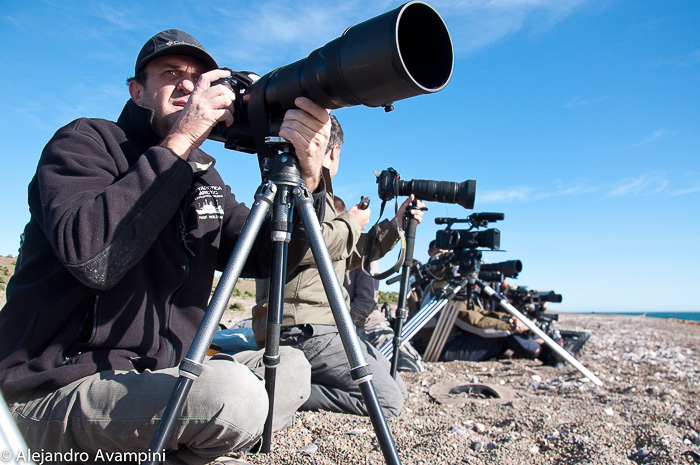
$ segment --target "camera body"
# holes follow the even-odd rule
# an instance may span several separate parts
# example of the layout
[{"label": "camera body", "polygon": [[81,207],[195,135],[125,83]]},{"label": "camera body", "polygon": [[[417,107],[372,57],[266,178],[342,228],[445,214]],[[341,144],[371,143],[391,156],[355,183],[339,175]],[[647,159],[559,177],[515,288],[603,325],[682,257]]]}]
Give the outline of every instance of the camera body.
[{"label": "camera body", "polygon": [[500,247],[500,231],[495,228],[491,228],[481,231],[459,230],[448,229],[437,231],[436,236],[436,244],[437,248],[450,250],[461,249],[468,249],[485,248],[497,251]]},{"label": "camera body", "polygon": [[[436,232],[436,246],[441,249],[455,250],[466,249],[474,250],[480,248],[495,250],[500,250],[500,231],[495,228],[491,228],[483,230],[475,230],[479,228],[487,226],[489,222],[495,222],[504,219],[504,213],[498,213],[481,212],[474,213],[465,219],[451,218],[435,218],[435,224],[448,224],[447,228]],[[469,223],[471,228],[458,230],[451,228],[455,223]],[[512,265],[517,267],[517,262]]]},{"label": "camera body", "polygon": [[[208,138],[225,144],[225,148],[251,154],[256,153],[255,145],[251,128],[247,116],[245,103],[248,99],[249,89],[260,77],[254,73],[246,71],[235,71],[229,68],[224,67],[223,69],[228,70],[232,75],[213,82],[211,86],[222,84],[230,88],[235,95],[233,116],[234,120],[233,124],[227,128],[224,123],[218,123],[212,130]],[[271,127],[271,132],[276,132],[279,128],[279,123],[276,123],[277,128]]]}]

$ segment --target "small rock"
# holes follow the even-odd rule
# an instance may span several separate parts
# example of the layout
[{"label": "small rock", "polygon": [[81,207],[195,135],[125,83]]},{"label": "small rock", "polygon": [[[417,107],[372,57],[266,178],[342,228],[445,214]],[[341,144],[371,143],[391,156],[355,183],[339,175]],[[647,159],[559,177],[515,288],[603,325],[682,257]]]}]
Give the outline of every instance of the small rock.
[{"label": "small rock", "polygon": [[361,435],[366,433],[368,431],[365,429],[354,429],[349,431],[345,434],[350,435]]},{"label": "small rock", "polygon": [[450,428],[450,431],[462,436],[467,436],[467,433],[462,429],[456,426],[454,426]]},{"label": "small rock", "polygon": [[480,452],[484,447],[484,443],[479,441],[475,442],[474,441],[471,445],[471,449],[476,452]]},{"label": "small rock", "polygon": [[613,409],[608,407],[603,410],[605,414],[610,416],[614,415],[614,411]]},{"label": "small rock", "polygon": [[474,430],[480,433],[481,433],[485,432],[486,428],[486,427],[484,424],[480,423],[475,423],[474,426]]},{"label": "small rock", "polygon": [[296,450],[298,451],[295,452],[302,454],[303,455],[310,455],[308,456],[315,454],[318,450],[318,446],[315,444],[311,444]]}]

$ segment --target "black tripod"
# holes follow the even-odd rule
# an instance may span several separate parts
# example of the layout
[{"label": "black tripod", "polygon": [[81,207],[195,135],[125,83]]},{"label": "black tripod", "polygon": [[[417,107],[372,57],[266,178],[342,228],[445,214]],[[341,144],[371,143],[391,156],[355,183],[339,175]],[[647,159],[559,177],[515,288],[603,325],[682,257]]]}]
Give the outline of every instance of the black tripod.
[{"label": "black tripod", "polygon": [[[276,145],[277,153],[270,158],[268,166],[264,169],[265,179],[255,194],[255,201],[187,355],[180,365],[180,375],[149,448],[153,452],[163,451],[192,384],[201,373],[205,356],[225,310],[228,301],[263,223],[272,209],[272,230],[273,254],[268,305],[266,344],[263,359],[265,367],[265,385],[269,400],[268,415],[263,433],[261,451],[270,452],[276,376],[276,368],[280,360],[279,352],[288,244],[291,237],[293,208],[297,207],[305,226],[313,255],[344,347],[351,367],[351,377],[359,386],[385,460],[389,464],[401,464],[395,445],[384,416],[372,380],[372,374],[360,346],[359,341],[315,213],[311,194],[299,176],[298,162],[291,144],[280,138],[267,138],[268,143]],[[154,461],[146,462],[155,465]]]},{"label": "black tripod", "polygon": [[402,332],[403,324],[407,317],[406,303],[409,290],[409,281],[412,264],[416,231],[418,222],[413,216],[411,210],[419,208],[415,199],[405,211],[406,224],[405,233],[406,244],[404,260],[400,277],[400,288],[398,298],[397,308],[393,324],[394,337],[393,340],[393,357],[391,361],[391,366],[390,373],[395,379],[400,357],[400,349],[402,345]]}]

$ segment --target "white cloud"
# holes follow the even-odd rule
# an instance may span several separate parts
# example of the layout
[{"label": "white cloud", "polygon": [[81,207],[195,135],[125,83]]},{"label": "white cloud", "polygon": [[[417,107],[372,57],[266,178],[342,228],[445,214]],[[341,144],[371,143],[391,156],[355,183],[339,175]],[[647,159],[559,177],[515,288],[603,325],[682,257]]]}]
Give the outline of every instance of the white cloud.
[{"label": "white cloud", "polygon": [[600,190],[599,187],[588,185],[580,181],[575,183],[569,183],[559,182],[556,189],[548,191],[541,191],[529,186],[518,186],[508,189],[485,191],[480,191],[478,195],[479,202],[489,203],[504,202],[522,202],[533,201],[548,198],[589,194]]},{"label": "white cloud", "polygon": [[479,203],[491,203],[513,201],[525,201],[530,200],[534,196],[532,188],[523,186],[521,187],[514,187],[509,189],[486,191],[480,192],[478,197]]},{"label": "white cloud", "polygon": [[682,196],[700,192],[700,186],[693,186],[695,187],[690,187],[685,189],[681,189],[674,191],[669,194],[672,196]]},{"label": "white cloud", "polygon": [[528,28],[538,32],[546,31],[570,15],[588,0],[436,0],[431,3],[445,20],[452,35],[456,52],[470,52],[486,46],[523,29]]},{"label": "white cloud", "polygon": [[586,106],[599,103],[607,100],[607,97],[587,98],[580,98],[576,96],[565,104],[563,108],[574,108],[579,107]]},{"label": "white cloud", "polygon": [[640,195],[651,195],[659,193],[667,187],[668,183],[666,179],[660,177],[660,175],[655,173],[641,175],[636,178],[624,180],[616,187],[611,190],[608,195],[613,196]]},{"label": "white cloud", "polygon": [[633,144],[626,147],[628,149],[637,148],[642,146],[647,145],[656,141],[670,136],[675,136],[676,132],[664,129],[660,129],[654,131],[639,141]]}]

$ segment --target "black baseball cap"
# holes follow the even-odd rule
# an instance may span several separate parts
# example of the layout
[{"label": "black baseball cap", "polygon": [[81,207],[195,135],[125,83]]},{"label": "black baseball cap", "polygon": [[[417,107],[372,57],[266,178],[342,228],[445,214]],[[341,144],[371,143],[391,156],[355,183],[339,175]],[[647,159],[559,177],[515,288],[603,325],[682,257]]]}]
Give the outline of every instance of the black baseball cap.
[{"label": "black baseball cap", "polygon": [[205,49],[202,44],[189,34],[183,31],[176,29],[169,29],[160,32],[149,39],[142,48],[137,58],[135,66],[135,75],[142,71],[150,61],[157,57],[165,55],[184,55],[193,57],[198,59],[211,70],[218,68],[218,65]]}]

